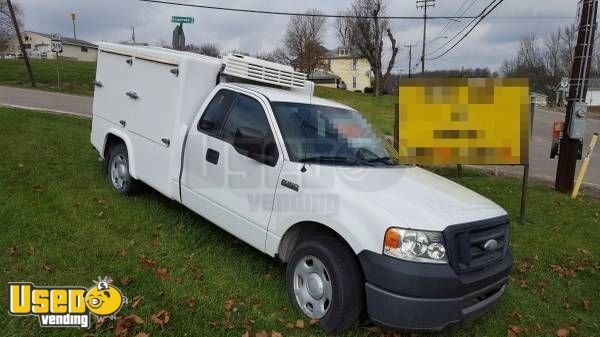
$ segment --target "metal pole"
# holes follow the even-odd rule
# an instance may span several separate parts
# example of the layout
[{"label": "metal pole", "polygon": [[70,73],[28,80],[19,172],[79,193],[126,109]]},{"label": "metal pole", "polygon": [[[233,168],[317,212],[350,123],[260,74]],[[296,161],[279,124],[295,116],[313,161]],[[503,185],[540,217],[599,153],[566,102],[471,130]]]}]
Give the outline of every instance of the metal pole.
[{"label": "metal pole", "polygon": [[424,76],[425,72],[425,55],[426,35],[426,30],[427,10],[427,2],[425,2],[424,10],[423,23],[423,36],[422,47],[421,64],[422,76]]},{"label": "metal pole", "polygon": [[[524,225],[526,221],[525,216],[526,210],[527,192],[529,172],[530,166],[528,162],[524,166],[521,197],[520,208],[520,223]],[[535,107],[535,103],[532,99],[530,105],[531,110],[530,117],[530,132],[528,142],[531,142],[532,134],[533,130]]]},{"label": "metal pole", "polygon": [[408,47],[409,49],[409,60],[408,77],[411,78],[412,76],[412,49],[413,45],[406,45],[403,47]]},{"label": "metal pole", "polygon": [[577,159],[580,143],[580,139],[572,139],[568,133],[570,122],[572,118],[573,106],[576,101],[585,101],[587,90],[587,84],[590,74],[593,46],[595,36],[597,11],[598,0],[584,0],[582,4],[581,15],[577,40],[571,75],[569,93],[569,98],[567,103],[563,137],[560,142],[560,148],[555,185],[555,190],[564,193],[570,193],[573,189]]},{"label": "metal pole", "polygon": [[76,32],[76,15],[75,13],[71,13],[71,16],[73,24],[73,35],[74,39],[77,39]]},{"label": "metal pole", "polygon": [[56,55],[56,61],[57,79],[57,84],[59,92],[61,90],[60,79],[59,62],[59,54],[57,50]]},{"label": "metal pole", "polygon": [[28,56],[23,43],[19,26],[16,17],[13,6],[12,5],[11,0],[7,0],[8,7],[10,12],[13,23],[20,47],[21,51],[23,55],[28,72],[32,87],[36,87],[36,84],[31,67]]}]

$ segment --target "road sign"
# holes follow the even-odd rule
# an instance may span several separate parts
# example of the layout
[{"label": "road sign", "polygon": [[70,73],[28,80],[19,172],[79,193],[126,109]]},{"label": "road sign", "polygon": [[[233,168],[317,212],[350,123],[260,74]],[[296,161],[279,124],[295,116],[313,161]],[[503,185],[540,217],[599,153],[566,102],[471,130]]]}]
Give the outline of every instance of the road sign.
[{"label": "road sign", "polygon": [[172,16],[171,21],[171,22],[176,23],[183,24],[181,23],[189,24],[193,24],[194,22],[194,18],[192,17],[185,17],[177,16]]},{"label": "road sign", "polygon": [[61,41],[53,40],[51,42],[51,48],[52,52],[61,53],[63,52],[63,44]]},{"label": "road sign", "polygon": [[51,35],[51,40],[57,41],[61,41],[61,35],[59,34],[54,33],[52,34]]}]

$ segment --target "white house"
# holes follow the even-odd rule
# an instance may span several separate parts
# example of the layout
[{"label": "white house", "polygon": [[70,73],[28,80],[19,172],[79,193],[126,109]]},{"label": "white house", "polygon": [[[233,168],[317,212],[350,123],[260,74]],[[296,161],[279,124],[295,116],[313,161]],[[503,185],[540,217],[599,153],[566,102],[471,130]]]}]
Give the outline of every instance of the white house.
[{"label": "white house", "polygon": [[[23,31],[22,36],[23,42],[28,55],[32,58],[48,59],[52,59],[56,58],[56,54],[51,51],[51,35],[32,31]],[[63,51],[60,56],[81,61],[96,62],[98,53],[98,46],[92,43],[82,40],[62,37],[63,47]],[[6,53],[21,57],[21,52],[16,35],[12,40]]]},{"label": "white house", "polygon": [[[588,88],[586,98],[586,103],[590,106],[600,106],[600,78],[590,78],[588,82]],[[554,89],[556,98],[556,104],[559,106],[566,106],[568,99],[568,95],[570,86],[570,82],[569,78],[562,78],[560,83],[556,85]]]}]

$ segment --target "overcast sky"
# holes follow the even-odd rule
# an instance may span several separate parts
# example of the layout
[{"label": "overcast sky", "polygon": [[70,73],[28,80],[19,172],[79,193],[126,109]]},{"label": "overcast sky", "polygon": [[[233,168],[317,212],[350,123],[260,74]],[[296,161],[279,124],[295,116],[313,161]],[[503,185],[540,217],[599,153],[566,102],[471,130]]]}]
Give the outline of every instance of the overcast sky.
[{"label": "overcast sky", "polygon": [[[136,41],[157,44],[161,41],[170,41],[174,24],[169,22],[172,15],[193,16],[196,23],[184,27],[187,43],[200,44],[206,42],[215,42],[224,50],[240,49],[252,53],[269,51],[281,45],[288,17],[257,14],[236,13],[194,8],[154,4],[130,0],[12,0],[23,5],[26,29],[48,33],[58,33],[72,38],[71,12],[77,13],[77,37],[84,40],[117,42],[131,39],[131,27],[135,26]],[[485,20],[453,51],[439,60],[425,62],[428,69],[471,67],[489,67],[496,70],[503,60],[511,56],[515,51],[518,40],[522,35],[534,32],[540,37],[560,27],[575,22],[577,0],[505,0],[489,17],[496,16]],[[180,0],[184,2],[227,7],[279,11],[303,12],[311,8],[319,8],[322,12],[333,14],[350,6],[352,0],[219,0]],[[464,15],[476,15],[492,0],[438,0],[435,8],[430,10],[430,16],[453,16],[469,9]],[[427,27],[429,44],[425,50],[434,52],[448,41],[442,36],[454,37],[470,19],[463,19],[461,23],[452,22],[445,33],[439,34],[449,21],[445,20],[429,20]],[[399,44],[419,44],[412,54],[420,54],[420,42],[422,38],[422,20],[393,20],[392,29]],[[411,0],[387,0],[389,16],[417,16],[422,14]],[[325,46],[332,49],[337,45],[332,19],[329,19],[325,36]],[[408,48],[401,48],[395,68],[406,73],[408,66]],[[413,65],[419,58],[414,56]]]}]

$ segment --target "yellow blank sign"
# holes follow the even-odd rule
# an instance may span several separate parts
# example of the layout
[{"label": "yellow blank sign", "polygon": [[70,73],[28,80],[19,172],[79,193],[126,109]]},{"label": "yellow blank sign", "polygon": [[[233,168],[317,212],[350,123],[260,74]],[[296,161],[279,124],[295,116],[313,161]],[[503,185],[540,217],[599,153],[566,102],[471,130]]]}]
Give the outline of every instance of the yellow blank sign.
[{"label": "yellow blank sign", "polygon": [[399,122],[398,133],[400,159],[401,163],[430,165],[445,164],[470,164],[487,165],[528,164],[529,124],[530,97],[527,79],[439,79],[419,78],[401,80],[399,86]]}]

